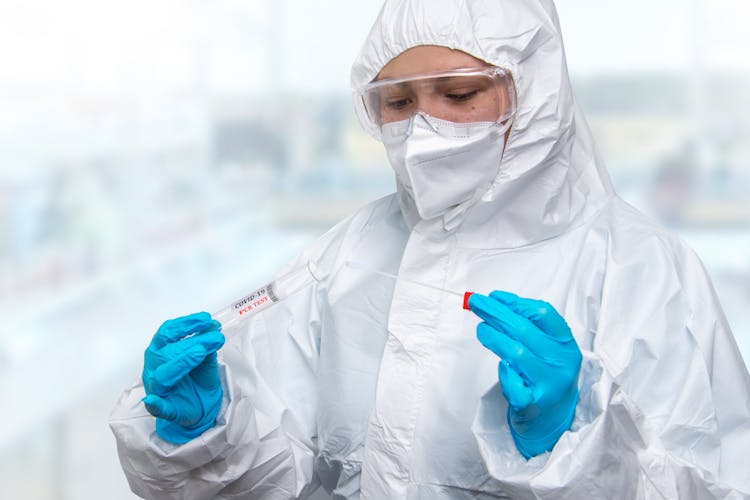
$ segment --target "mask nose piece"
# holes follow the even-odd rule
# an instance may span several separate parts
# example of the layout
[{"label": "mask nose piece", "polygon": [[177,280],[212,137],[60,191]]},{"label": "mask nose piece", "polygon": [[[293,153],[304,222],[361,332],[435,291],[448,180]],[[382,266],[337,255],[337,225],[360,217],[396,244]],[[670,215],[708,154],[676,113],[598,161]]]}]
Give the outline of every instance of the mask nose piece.
[{"label": "mask nose piece", "polygon": [[437,125],[436,120],[437,119],[423,111],[419,111],[411,117],[412,126],[411,124],[412,130],[415,125],[421,128],[433,131],[434,132],[439,132],[439,128]]},{"label": "mask nose piece", "polygon": [[389,139],[399,140],[404,140],[412,135],[415,127],[424,130],[440,134],[441,126],[441,120],[430,115],[422,111],[418,111],[407,119],[396,122],[390,122],[381,127],[381,132],[384,142],[389,142]]}]

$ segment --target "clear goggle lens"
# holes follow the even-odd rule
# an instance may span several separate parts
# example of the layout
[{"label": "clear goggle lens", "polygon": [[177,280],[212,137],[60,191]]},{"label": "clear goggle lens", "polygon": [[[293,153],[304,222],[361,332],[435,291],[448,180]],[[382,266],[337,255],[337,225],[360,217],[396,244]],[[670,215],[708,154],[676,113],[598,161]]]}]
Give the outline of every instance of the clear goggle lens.
[{"label": "clear goggle lens", "polygon": [[408,119],[420,111],[437,118],[457,123],[486,122],[505,122],[513,116],[516,105],[515,90],[511,76],[506,70],[496,67],[461,69],[444,72],[424,74],[406,78],[377,80],[355,91],[355,104],[360,120],[365,128],[370,134],[379,139],[381,135],[381,127],[385,124]]}]

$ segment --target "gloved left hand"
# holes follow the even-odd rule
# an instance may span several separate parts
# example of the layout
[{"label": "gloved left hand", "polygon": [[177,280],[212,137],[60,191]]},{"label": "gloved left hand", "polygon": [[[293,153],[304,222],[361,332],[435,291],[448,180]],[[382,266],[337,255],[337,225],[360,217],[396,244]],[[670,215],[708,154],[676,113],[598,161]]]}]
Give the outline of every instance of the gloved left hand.
[{"label": "gloved left hand", "polygon": [[566,322],[550,304],[539,300],[523,298],[509,292],[495,291],[488,296],[473,293],[468,302],[469,308],[485,321],[477,325],[477,336],[482,344],[501,358],[498,369],[502,390],[509,404],[507,416],[510,430],[517,448],[527,459],[552,449],[562,434],[569,429],[573,419],[578,396],[578,377],[582,356]]},{"label": "gloved left hand", "polygon": [[219,332],[221,325],[207,313],[202,312],[166,321],[159,328],[145,352],[142,379],[147,394],[143,401],[148,411],[156,417],[156,430],[158,435],[168,441],[178,444],[186,443],[214,425],[221,406],[223,394],[219,372],[216,352],[224,343],[224,336]]}]

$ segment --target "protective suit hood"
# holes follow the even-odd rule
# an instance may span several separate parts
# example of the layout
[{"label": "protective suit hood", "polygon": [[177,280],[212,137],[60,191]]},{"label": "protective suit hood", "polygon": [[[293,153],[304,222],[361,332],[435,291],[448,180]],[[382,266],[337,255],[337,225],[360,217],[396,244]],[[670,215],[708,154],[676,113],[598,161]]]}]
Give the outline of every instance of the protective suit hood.
[{"label": "protective suit hood", "polygon": [[459,50],[511,72],[516,86],[518,107],[499,172],[494,182],[481,199],[456,206],[438,221],[420,221],[412,200],[398,181],[398,200],[407,223],[421,232],[433,234],[456,233],[463,244],[471,246],[518,247],[552,237],[581,222],[598,210],[612,193],[611,184],[602,162],[597,155],[592,135],[574,100],[568,75],[560,29],[554,4],[546,0],[394,0],[386,1],[352,68],[351,83],[355,89],[372,81],[388,62],[409,48],[422,45],[437,45]]}]

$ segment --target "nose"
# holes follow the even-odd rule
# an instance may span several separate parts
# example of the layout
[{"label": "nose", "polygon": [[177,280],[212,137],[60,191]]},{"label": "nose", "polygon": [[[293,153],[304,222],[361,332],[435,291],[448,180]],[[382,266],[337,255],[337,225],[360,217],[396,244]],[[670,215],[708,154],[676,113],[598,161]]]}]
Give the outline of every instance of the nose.
[{"label": "nose", "polygon": [[416,112],[421,112],[436,118],[445,119],[449,119],[443,116],[444,112],[436,99],[430,95],[425,93],[423,94],[417,95],[416,101]]}]

